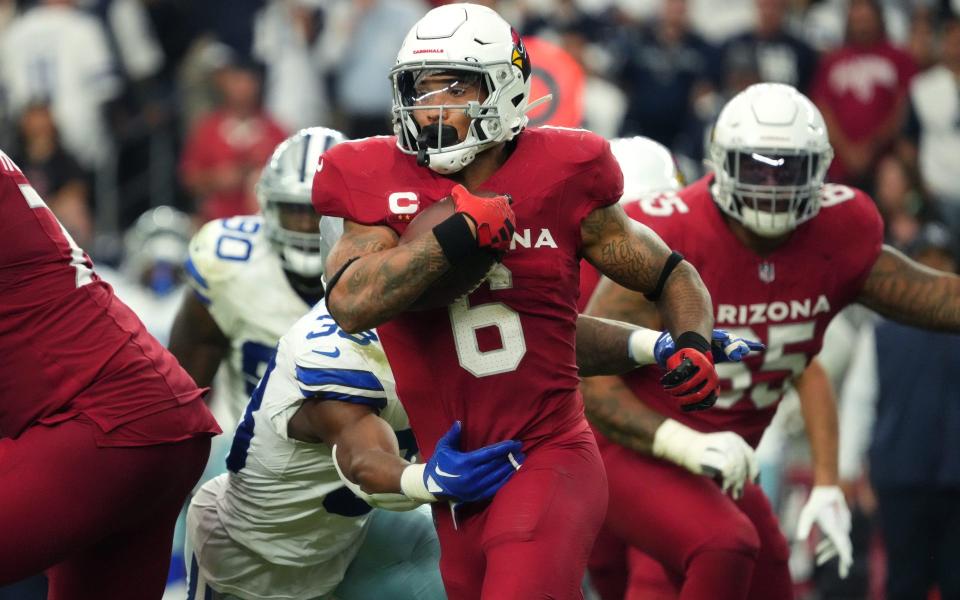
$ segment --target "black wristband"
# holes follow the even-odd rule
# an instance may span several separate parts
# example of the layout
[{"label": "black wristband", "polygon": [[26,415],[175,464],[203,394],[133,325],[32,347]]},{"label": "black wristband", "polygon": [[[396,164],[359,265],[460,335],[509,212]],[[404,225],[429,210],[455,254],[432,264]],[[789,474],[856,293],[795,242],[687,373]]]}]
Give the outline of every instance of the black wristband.
[{"label": "black wristband", "polygon": [[686,331],[678,336],[676,339],[676,349],[692,348],[704,354],[709,352],[711,347],[709,342],[702,336],[698,333],[693,331]]},{"label": "black wristband", "polygon": [[659,300],[668,278],[672,272],[684,259],[683,254],[673,251],[667,259],[661,271],[655,288],[653,292],[644,295],[647,300],[654,302]]},{"label": "black wristband", "polygon": [[432,228],[432,230],[447,260],[452,266],[461,262],[467,257],[478,251],[477,243],[466,221],[466,216],[460,213],[456,213]]}]

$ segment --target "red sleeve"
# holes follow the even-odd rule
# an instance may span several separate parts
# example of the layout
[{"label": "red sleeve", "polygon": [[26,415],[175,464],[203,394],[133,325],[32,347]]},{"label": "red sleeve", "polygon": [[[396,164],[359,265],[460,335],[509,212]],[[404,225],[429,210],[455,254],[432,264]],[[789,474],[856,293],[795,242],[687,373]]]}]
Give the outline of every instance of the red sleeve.
[{"label": "red sleeve", "polygon": [[859,263],[856,267],[857,276],[852,280],[851,297],[856,298],[860,292],[882,251],[884,240],[884,226],[882,218],[873,200],[865,193],[856,189],[856,197],[853,201],[857,203],[861,216],[858,220],[862,222],[861,236],[857,236],[859,246],[862,250]]},{"label": "red sleeve", "polygon": [[618,202],[623,193],[623,175],[618,163],[611,152],[610,145],[608,141],[597,136],[600,141],[598,154],[590,163],[588,168],[580,175],[584,184],[578,186],[579,198],[576,199],[577,205],[574,211],[574,218],[578,224],[595,209],[609,206]]},{"label": "red sleeve", "polygon": [[314,177],[312,191],[312,202],[317,213],[321,215],[342,217],[349,220],[362,222],[357,216],[350,190],[340,170],[328,153],[326,153],[320,157],[317,170]]}]

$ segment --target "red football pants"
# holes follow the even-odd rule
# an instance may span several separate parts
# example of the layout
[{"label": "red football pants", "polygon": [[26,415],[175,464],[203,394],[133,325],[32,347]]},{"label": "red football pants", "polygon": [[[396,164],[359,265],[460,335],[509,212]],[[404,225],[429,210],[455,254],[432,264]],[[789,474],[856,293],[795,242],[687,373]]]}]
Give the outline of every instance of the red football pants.
[{"label": "red football pants", "polygon": [[434,513],[441,549],[440,569],[449,600],[487,599],[492,600],[530,600],[535,599],[570,600],[582,598],[580,587],[590,549],[602,523],[607,504],[607,483],[593,433],[585,430],[570,439],[535,449],[528,454],[522,467],[488,504],[464,506],[457,511],[457,526],[455,530],[449,504],[434,504]]},{"label": "red football pants", "polygon": [[[608,531],[632,546],[628,562],[630,574],[627,599],[732,600],[779,600],[792,598],[792,584],[787,565],[788,548],[769,503],[758,485],[747,484],[742,500],[735,502],[710,479],[695,475],[676,465],[640,454],[618,445],[607,443],[601,446],[610,486],[610,501],[605,526]],[[645,560],[639,553],[645,553],[657,561]]]},{"label": "red football pants", "polygon": [[198,437],[177,443],[137,447],[98,447],[93,439],[98,427],[81,416],[52,426],[33,426],[16,439],[0,439],[0,586],[46,570],[49,581],[48,600],[73,600],[127,598],[150,600],[162,598],[170,560],[173,531],[178,512],[204,467],[210,449],[210,437]]}]

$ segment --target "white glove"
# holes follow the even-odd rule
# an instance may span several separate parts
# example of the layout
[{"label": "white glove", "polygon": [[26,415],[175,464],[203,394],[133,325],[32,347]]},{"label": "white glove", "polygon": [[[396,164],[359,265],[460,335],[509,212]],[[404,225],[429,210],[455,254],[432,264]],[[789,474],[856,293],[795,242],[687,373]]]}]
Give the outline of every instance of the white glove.
[{"label": "white glove", "polygon": [[851,525],[851,516],[841,489],[837,486],[815,486],[798,519],[797,540],[806,540],[814,523],[818,525],[824,539],[819,542],[816,548],[816,565],[821,565],[835,557],[839,557],[839,575],[842,579],[847,577],[853,561],[850,535]]},{"label": "white glove", "polygon": [[348,479],[342,471],[338,463],[336,452],[337,445],[334,445],[332,449],[332,457],[335,468],[340,479],[344,484],[352,493],[372,507],[398,512],[403,512],[412,510],[424,503],[412,499],[403,494],[391,493],[379,493],[369,494],[363,491],[360,486]]},{"label": "white glove", "polygon": [[668,460],[697,474],[720,479],[723,493],[729,492],[735,500],[742,496],[745,483],[756,479],[760,473],[753,449],[738,434],[731,432],[700,433],[672,419],[667,419],[656,431],[652,449],[654,456]]}]

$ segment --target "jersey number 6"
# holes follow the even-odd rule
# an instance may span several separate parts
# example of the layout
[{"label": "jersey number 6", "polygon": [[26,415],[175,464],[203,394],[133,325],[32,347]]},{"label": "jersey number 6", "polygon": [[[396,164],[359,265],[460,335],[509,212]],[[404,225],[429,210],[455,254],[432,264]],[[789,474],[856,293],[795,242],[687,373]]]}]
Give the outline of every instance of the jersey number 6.
[{"label": "jersey number 6", "polygon": [[[483,377],[512,371],[516,369],[526,352],[526,346],[519,314],[504,303],[496,302],[470,306],[468,300],[465,296],[448,307],[458,359],[461,366],[476,377]],[[512,288],[512,274],[504,265],[498,264],[492,270],[487,282],[491,290],[508,289]],[[481,352],[476,332],[488,327],[495,327],[498,331],[502,347]]]}]

